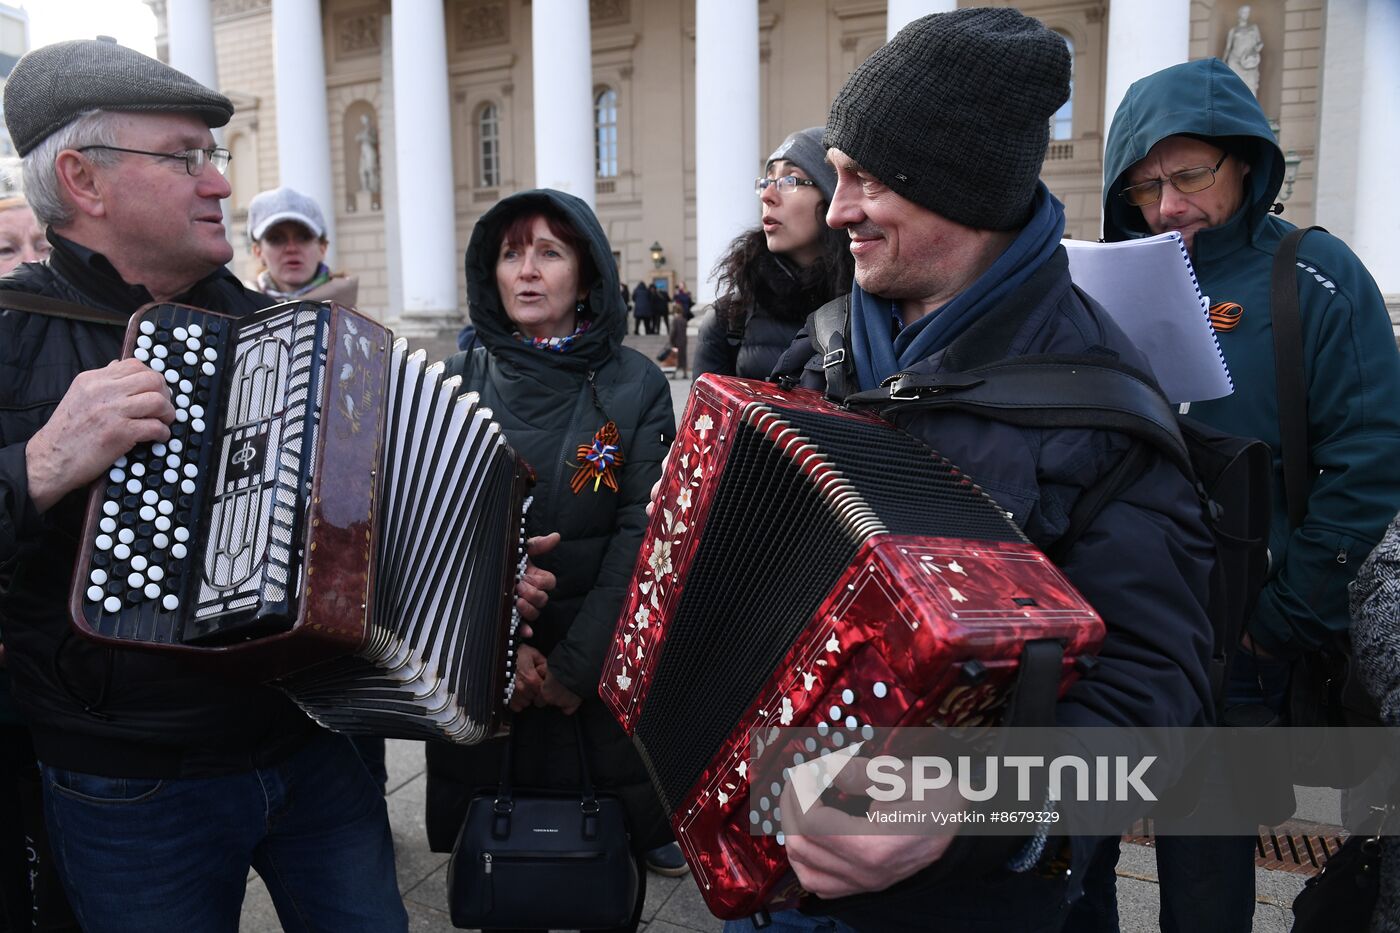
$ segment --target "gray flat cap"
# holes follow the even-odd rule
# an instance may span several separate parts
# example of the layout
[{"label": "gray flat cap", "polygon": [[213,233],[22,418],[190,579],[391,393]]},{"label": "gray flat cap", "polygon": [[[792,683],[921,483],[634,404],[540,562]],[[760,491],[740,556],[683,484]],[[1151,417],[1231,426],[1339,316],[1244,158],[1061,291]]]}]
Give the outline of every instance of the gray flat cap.
[{"label": "gray flat cap", "polygon": [[6,124],[18,153],[23,157],[51,134],[83,112],[96,109],[121,111],[194,113],[203,119],[210,128],[226,125],[235,109],[227,97],[207,88],[186,75],[154,59],[109,40],[73,40],[51,44],[30,51],[18,60],[5,84],[3,101]]}]

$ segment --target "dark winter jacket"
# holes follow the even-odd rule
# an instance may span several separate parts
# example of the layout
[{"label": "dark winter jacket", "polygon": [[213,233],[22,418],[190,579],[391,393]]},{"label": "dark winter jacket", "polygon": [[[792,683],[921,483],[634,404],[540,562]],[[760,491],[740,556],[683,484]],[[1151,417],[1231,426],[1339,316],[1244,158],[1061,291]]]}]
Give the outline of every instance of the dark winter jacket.
[{"label": "dark winter jacket", "polygon": [[1175,66],[1131,85],[1112,124],[1105,153],[1105,237],[1114,242],[1147,233],[1140,212],[1118,196],[1127,170],[1164,137],[1184,133],[1241,139],[1252,154],[1243,207],[1223,225],[1195,233],[1193,260],[1201,287],[1212,303],[1235,302],[1245,309],[1236,328],[1216,334],[1234,380],[1235,392],[1226,398],[1192,404],[1191,415],[1226,432],[1263,439],[1275,450],[1274,506],[1270,546],[1273,574],[1247,627],[1252,639],[1272,654],[1288,656],[1317,645],[1348,626],[1346,586],[1400,505],[1400,358],[1382,296],[1363,264],[1339,239],[1317,230],[1301,242],[1296,278],[1303,335],[1310,468],[1316,472],[1302,526],[1289,529],[1282,477],[1269,296],[1271,265],[1278,242],[1294,226],[1270,214],[1284,174],[1283,157],[1257,100],[1221,61],[1210,59]]},{"label": "dark winter jacket", "polygon": [[[280,691],[260,686],[232,686],[190,670],[184,661],[135,651],[110,649],[75,636],[69,624],[68,593],[88,490],[76,490],[40,516],[28,496],[25,443],[43,426],[79,372],[103,367],[119,356],[124,326],[105,326],[8,310],[0,314],[0,579],[5,585],[0,610],[16,700],[31,727],[38,757],[50,766],[115,777],[191,777],[233,772],[276,760],[299,747],[317,728]],[[108,311],[118,325],[152,298],[143,287],[124,284],[104,257],[51,234],[55,249],[47,262],[22,266],[0,282],[0,287],[61,299]],[[177,301],[228,313],[243,314],[263,308],[270,300],[245,288],[222,268],[199,282]]]},{"label": "dark winter jacket", "polygon": [[[829,292],[821,294],[819,289],[804,289],[787,263],[771,253],[763,252],[762,266],[754,280],[754,304],[749,309],[734,309],[732,296],[724,296],[717,300],[713,311],[700,325],[694,361],[695,377],[707,373],[765,379],[801,329],[806,316],[822,304]],[[734,324],[736,310],[742,323]]]},{"label": "dark winter jacket", "polygon": [[[1103,618],[1107,632],[1094,673],[1076,682],[1056,706],[1055,720],[1065,726],[1188,726],[1202,723],[1210,696],[1206,670],[1212,630],[1204,609],[1213,552],[1192,487],[1176,467],[1154,455],[1139,479],[1104,508],[1071,549],[1060,568]],[[1047,549],[1065,532],[1076,499],[1113,467],[1130,443],[1122,434],[1084,429],[1032,429],[994,422],[969,414],[944,410],[901,417],[895,422],[954,462],[1005,508],[1034,544]],[[1062,247],[1019,289],[991,309],[946,348],[910,370],[918,373],[958,372],[1006,358],[1042,354],[1110,353],[1146,373],[1145,361],[1103,310],[1072,287]],[[868,921],[871,929],[939,926],[932,918],[903,917],[898,911],[915,904],[940,904],[937,915],[952,918],[964,910],[991,929],[1020,929],[1034,901],[1050,912],[1061,908],[1066,888],[1049,889],[1031,872],[1016,880],[1003,871],[975,879],[957,878],[957,845],[948,864],[927,871],[939,894],[926,898],[869,898],[863,911],[885,911],[886,926]],[[799,376],[803,385],[820,390],[826,385],[821,363],[804,332],[780,362],[778,372]],[[1069,887],[1077,887],[1095,840],[1075,838]]]},{"label": "dark winter jacket", "polygon": [[[466,387],[479,391],[517,451],[533,466],[538,478],[527,520],[530,535],[561,532],[561,544],[537,563],[556,574],[557,585],[535,628],[533,643],[547,656],[551,673],[585,701],[581,709],[596,780],[626,793],[636,833],[654,833],[661,814],[640,759],[597,697],[597,685],[646,525],[645,507],[675,430],[669,383],[649,358],[621,345],[627,326],[610,247],[595,217],[583,202],[556,191],[533,191],[506,198],[478,222],[467,251],[466,274],[471,315],[481,346],[448,360],[448,374],[461,374]],[[502,220],[530,201],[551,202],[562,209],[591,246],[599,277],[586,300],[595,322],[565,354],[550,353],[519,342],[502,307],[495,281],[496,247]],[[499,744],[473,750],[429,746],[429,833],[434,848],[450,847],[467,793],[474,785],[496,781]],[[552,708],[517,716],[517,731],[527,747],[518,757],[516,772],[521,784],[545,784],[556,778],[568,782],[575,760],[572,723]],[[576,495],[569,486],[579,446],[587,446],[609,418],[618,426],[624,460],[617,492],[589,483]]]}]

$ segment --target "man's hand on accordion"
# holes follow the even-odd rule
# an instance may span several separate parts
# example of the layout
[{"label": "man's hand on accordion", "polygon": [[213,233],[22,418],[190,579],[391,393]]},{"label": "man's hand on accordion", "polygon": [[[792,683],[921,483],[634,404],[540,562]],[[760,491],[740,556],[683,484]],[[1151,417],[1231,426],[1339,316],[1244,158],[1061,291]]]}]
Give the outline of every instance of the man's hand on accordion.
[{"label": "man's hand on accordion", "polygon": [[90,483],[139,442],[167,440],[176,413],[164,378],[136,359],[126,359],[77,375],[46,424],[25,444],[29,496],[38,512],[43,513],[69,492]]},{"label": "man's hand on accordion", "polygon": [[848,796],[846,809],[828,805],[819,798],[804,812],[793,780],[786,781],[781,797],[786,855],[804,889],[825,899],[883,890],[941,859],[956,837],[958,826],[956,818],[932,825],[928,822],[908,820],[915,828],[875,835],[868,833],[873,823],[902,825],[901,815],[917,817],[921,813],[960,814],[967,806],[953,785],[933,792],[925,789],[920,800],[877,801],[866,796],[872,784],[866,770],[871,760],[857,757],[835,775],[834,787]]}]

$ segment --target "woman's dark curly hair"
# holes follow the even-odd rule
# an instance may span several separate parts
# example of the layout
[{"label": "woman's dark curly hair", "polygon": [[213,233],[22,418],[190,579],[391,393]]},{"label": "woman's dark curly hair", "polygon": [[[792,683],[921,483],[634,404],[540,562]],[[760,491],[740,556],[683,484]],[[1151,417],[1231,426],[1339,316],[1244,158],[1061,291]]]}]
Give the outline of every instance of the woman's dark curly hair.
[{"label": "woman's dark curly hair", "polygon": [[[770,290],[772,260],[779,258],[770,251],[761,227],[747,231],[735,238],[718,264],[716,312],[728,323],[742,321],[757,303],[761,292]],[[801,298],[801,308],[794,309],[804,315],[830,300],[850,291],[854,272],[854,264],[849,249],[849,238],[845,231],[828,228],[824,219],[828,206],[823,199],[816,208],[823,250],[821,256],[809,266],[801,269],[791,262],[783,263],[794,275],[793,299]],[[780,315],[785,308],[776,308]]]}]

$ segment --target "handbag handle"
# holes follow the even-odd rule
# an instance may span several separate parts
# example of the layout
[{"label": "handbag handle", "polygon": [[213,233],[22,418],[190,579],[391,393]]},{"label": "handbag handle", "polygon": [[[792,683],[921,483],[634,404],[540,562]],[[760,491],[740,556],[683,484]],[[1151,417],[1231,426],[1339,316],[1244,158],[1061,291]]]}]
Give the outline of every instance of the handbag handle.
[{"label": "handbag handle", "polygon": [[[507,838],[510,834],[510,818],[514,808],[511,765],[518,730],[513,727],[504,750],[500,783],[493,805],[492,837],[498,839]],[[584,818],[583,835],[585,839],[595,838],[598,832],[600,808],[586,759],[585,736],[582,724],[577,715],[570,717],[574,723],[581,784],[581,812]]]}]

